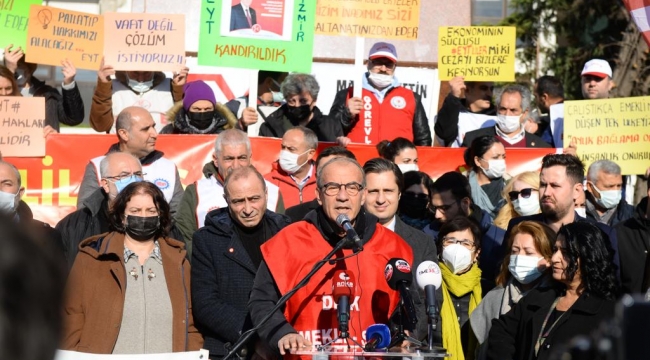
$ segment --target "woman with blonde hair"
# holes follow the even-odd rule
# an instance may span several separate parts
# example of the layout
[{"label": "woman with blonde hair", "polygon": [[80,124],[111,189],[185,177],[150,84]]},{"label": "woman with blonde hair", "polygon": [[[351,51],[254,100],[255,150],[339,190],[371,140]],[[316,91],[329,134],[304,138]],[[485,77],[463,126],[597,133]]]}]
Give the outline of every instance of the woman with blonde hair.
[{"label": "woman with blonde hair", "polygon": [[500,228],[507,229],[509,221],[513,218],[521,216],[526,216],[536,214],[540,212],[539,197],[538,191],[540,178],[538,172],[527,171],[514,176],[506,185],[503,190],[502,195],[506,202],[499,212],[493,223]]},{"label": "woman with blonde hair", "polygon": [[542,223],[530,221],[524,221],[514,226],[508,239],[508,251],[503,261],[500,272],[496,279],[497,287],[488,292],[470,316],[470,325],[479,345],[476,359],[486,359],[487,338],[491,328],[492,320],[497,318],[506,313],[524,296],[531,290],[535,288],[546,287],[550,282],[550,270],[551,258],[553,254],[552,247],[555,240],[555,234],[551,228]]}]

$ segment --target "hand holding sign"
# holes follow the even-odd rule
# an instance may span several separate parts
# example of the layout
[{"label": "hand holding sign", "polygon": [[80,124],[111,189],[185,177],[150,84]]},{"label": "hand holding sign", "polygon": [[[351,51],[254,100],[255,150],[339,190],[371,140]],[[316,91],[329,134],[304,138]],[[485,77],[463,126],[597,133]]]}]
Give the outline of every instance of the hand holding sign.
[{"label": "hand holding sign", "polygon": [[462,96],[464,90],[466,90],[466,85],[464,81],[464,77],[460,76],[452,78],[453,79],[449,80],[449,84],[451,89],[451,93],[454,97],[459,98]]},{"label": "hand holding sign", "polygon": [[72,83],[74,81],[76,74],[76,69],[74,65],[71,60],[65,59],[61,62],[62,73],[64,78],[63,83],[64,85],[68,85]]},{"label": "hand holding sign", "polygon": [[15,73],[18,67],[18,61],[25,55],[21,47],[16,47],[18,48],[13,49],[14,45],[10,43],[4,50],[4,58],[5,66],[11,71]]},{"label": "hand holding sign", "polygon": [[107,83],[111,81],[110,76],[111,76],[115,74],[115,70],[112,65],[107,65],[104,58],[102,58],[98,72],[98,79],[102,82]]},{"label": "hand holding sign", "polygon": [[185,65],[185,61],[181,67],[179,72],[174,72],[173,75],[173,79],[172,81],[174,85],[181,86],[185,85],[187,81],[187,77],[189,72],[189,68]]},{"label": "hand holding sign", "polygon": [[347,107],[353,117],[358,115],[360,112],[363,106],[363,102],[361,98],[359,97],[351,97],[351,98],[347,100]]}]

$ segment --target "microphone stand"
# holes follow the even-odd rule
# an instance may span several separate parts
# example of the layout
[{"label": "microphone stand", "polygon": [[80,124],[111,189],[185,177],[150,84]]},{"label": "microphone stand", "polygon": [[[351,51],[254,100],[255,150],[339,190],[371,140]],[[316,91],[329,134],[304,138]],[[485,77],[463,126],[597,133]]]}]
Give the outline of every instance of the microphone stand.
[{"label": "microphone stand", "polygon": [[[336,245],[322,260],[318,261],[306,276],[292,289],[283,295],[267,315],[260,321],[258,325],[244,333],[232,347],[230,351],[222,360],[227,360],[243,347],[243,346],[251,337],[255,333],[271,319],[272,315],[284,305],[300,288],[304,287],[315,274],[319,270],[338,252],[344,248],[349,242],[349,238],[345,237],[336,244]],[[355,251],[355,255],[358,254],[359,251]]]},{"label": "microphone stand", "polygon": [[420,347],[419,350],[424,352],[431,353],[446,353],[446,349],[441,347],[435,346],[433,344],[433,339],[434,333],[437,329],[438,315],[437,307],[435,304],[427,308],[428,322],[427,347]]},{"label": "microphone stand", "polygon": [[393,337],[388,348],[391,348],[398,345],[405,340],[409,342],[418,347],[424,345],[420,341],[406,334],[403,323],[404,321],[402,314],[402,308],[404,305],[403,299],[400,299],[400,303],[397,309],[397,314],[400,320],[398,324],[398,331]]}]

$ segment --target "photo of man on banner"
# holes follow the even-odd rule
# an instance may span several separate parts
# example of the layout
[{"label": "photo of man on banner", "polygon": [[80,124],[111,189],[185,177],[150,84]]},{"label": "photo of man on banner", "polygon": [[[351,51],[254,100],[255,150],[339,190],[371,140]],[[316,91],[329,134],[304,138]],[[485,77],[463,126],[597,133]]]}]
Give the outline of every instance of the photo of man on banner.
[{"label": "photo of man on banner", "polygon": [[294,0],[281,0],[270,2],[266,2],[258,0],[233,0],[222,2],[221,23],[221,36],[252,38],[266,38],[278,40],[290,40]]}]

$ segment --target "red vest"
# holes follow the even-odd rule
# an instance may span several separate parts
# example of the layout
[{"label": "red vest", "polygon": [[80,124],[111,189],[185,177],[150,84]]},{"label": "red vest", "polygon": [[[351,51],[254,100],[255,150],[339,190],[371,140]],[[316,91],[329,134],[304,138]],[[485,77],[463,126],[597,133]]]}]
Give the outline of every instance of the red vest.
[{"label": "red vest", "polygon": [[[416,107],[415,95],[411,90],[398,86],[388,91],[382,103],[380,103],[372,92],[366,89],[362,89],[362,95],[363,107],[358,116],[358,121],[347,136],[353,143],[377,144],[383,140],[390,140],[401,137],[414,141],[413,127],[413,123]],[[352,95],[352,88],[350,88],[347,96],[348,100]]]},{"label": "red vest", "polygon": [[[371,325],[377,323],[387,323],[399,301],[399,293],[389,288],[384,276],[384,269],[390,258],[402,258],[412,264],[413,256],[412,249],[403,239],[378,223],[373,236],[358,255],[338,262],[334,265],[326,264],[315,275],[307,285],[302,288],[287,302],[284,315],[297,332],[314,344],[324,344],[337,338],[338,332],[337,312],[334,305],[332,295],[332,276],[336,270],[346,269],[354,274],[356,281],[354,292],[355,298],[350,300],[350,312],[349,329],[350,337],[364,345],[365,330]],[[311,270],[315,263],[323,258],[332,248],[323,238],[317,228],[306,221],[300,221],[287,227],[261,246],[263,256],[281,294],[288,292]],[[336,257],[346,256],[352,254],[352,250],[343,250]],[[337,341],[336,345],[344,344]]]}]

